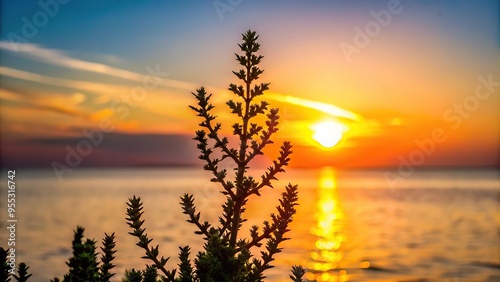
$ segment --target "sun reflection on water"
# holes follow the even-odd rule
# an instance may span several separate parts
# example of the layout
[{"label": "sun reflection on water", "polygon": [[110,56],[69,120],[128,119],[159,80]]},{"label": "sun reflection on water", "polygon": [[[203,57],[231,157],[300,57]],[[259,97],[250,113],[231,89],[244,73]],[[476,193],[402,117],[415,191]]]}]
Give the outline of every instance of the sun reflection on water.
[{"label": "sun reflection on water", "polygon": [[308,265],[308,271],[306,278],[311,281],[348,281],[348,275],[346,270],[341,268],[344,254],[342,246],[346,239],[343,231],[344,227],[344,215],[340,206],[339,201],[335,172],[331,167],[322,168],[318,190],[318,200],[315,217],[317,223],[315,227],[311,229],[311,233],[317,236],[315,243],[314,249],[311,253],[311,259]]}]

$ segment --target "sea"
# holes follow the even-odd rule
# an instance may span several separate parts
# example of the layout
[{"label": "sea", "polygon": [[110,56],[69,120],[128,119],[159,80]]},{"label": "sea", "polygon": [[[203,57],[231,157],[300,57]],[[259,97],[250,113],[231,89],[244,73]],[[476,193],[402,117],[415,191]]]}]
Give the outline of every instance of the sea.
[{"label": "sea", "polygon": [[[248,220],[243,226],[240,235],[247,236],[251,225],[260,225],[274,212],[286,184],[290,183],[299,185],[299,205],[288,235],[291,239],[283,243],[283,252],[277,255],[272,268],[265,272],[266,281],[288,281],[292,265],[302,265],[306,270],[305,281],[420,281],[500,281],[500,171],[493,169],[424,169],[408,172],[388,169],[366,170],[338,170],[328,167],[315,169],[290,169],[280,175],[273,188],[265,189],[260,197],[251,196],[244,215]],[[128,234],[130,230],[125,221],[128,199],[135,195],[143,200],[146,232],[159,247],[160,254],[169,258],[168,268],[177,268],[179,247],[190,245],[192,260],[203,247],[203,237],[193,233],[197,229],[187,221],[179,203],[183,193],[193,193],[202,219],[217,225],[224,197],[216,183],[210,182],[210,174],[199,168],[76,168],[70,173],[66,173],[60,181],[50,169],[16,169],[15,246],[16,262],[26,262],[33,275],[29,281],[48,281],[56,277],[61,278],[68,269],[66,263],[72,255],[71,245],[74,229],[78,226],[85,227],[85,237],[95,239],[99,247],[105,234],[115,233],[117,247],[113,281],[121,281],[126,270],[141,269],[150,262],[141,258],[145,252],[138,247],[136,238]],[[10,234],[7,213],[7,170],[2,170],[0,190],[0,246],[6,248]],[[257,177],[263,171],[255,170],[250,172]],[[259,249],[252,252],[259,258]]]}]

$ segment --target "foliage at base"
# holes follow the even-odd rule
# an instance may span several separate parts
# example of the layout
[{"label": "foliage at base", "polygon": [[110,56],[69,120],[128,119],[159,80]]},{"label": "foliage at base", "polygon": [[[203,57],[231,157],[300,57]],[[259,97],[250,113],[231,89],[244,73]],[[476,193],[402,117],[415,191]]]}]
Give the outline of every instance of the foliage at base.
[{"label": "foliage at base", "polygon": [[[231,147],[228,137],[222,135],[222,124],[215,122],[216,116],[212,114],[214,107],[210,101],[212,94],[208,94],[203,86],[193,93],[197,101],[197,105],[189,107],[201,118],[200,128],[193,139],[198,142],[199,158],[205,162],[203,169],[212,173],[211,181],[218,184],[225,198],[217,224],[202,220],[201,212],[197,211],[194,196],[190,194],[184,194],[179,200],[188,222],[196,226],[196,231],[205,241],[203,248],[192,260],[189,246],[180,247],[178,269],[167,269],[168,257],[159,256],[159,245],[152,245],[153,239],[148,237],[142,216],[144,212],[141,198],[134,195],[127,203],[127,223],[132,230],[129,234],[137,238],[137,245],[145,251],[143,258],[152,262],[142,270],[126,270],[124,282],[250,282],[263,281],[265,271],[271,268],[276,255],[282,251],[282,243],[289,239],[286,235],[298,204],[298,186],[290,184],[286,185],[275,211],[259,226],[250,226],[250,238],[241,237],[240,232],[247,220],[245,216],[245,206],[251,197],[260,197],[263,189],[268,188],[272,189],[279,173],[285,172],[285,167],[289,164],[292,146],[289,142],[284,142],[280,147],[278,156],[258,180],[247,173],[250,165],[257,156],[264,155],[264,148],[274,143],[273,136],[278,131],[279,119],[279,111],[275,108],[269,109],[269,104],[260,98],[269,87],[269,83],[255,83],[264,71],[258,66],[264,56],[256,54],[260,48],[255,31],[248,31],[243,34],[243,42],[239,45],[241,54],[235,54],[241,69],[232,73],[243,83],[239,85],[230,83],[228,90],[234,94],[237,100],[230,100],[226,103],[231,113],[237,117],[238,121],[232,125],[232,135],[240,141],[235,147]],[[84,238],[84,228],[77,226],[72,244],[73,255],[67,263],[69,270],[61,281],[66,282],[106,282],[116,274],[111,273],[115,251],[114,233],[109,236],[105,234],[101,249],[101,258],[97,260],[96,241]],[[293,265],[290,277],[293,282],[301,282],[305,271],[302,267]],[[31,275],[27,273],[28,266],[20,264],[18,268],[18,275],[13,276],[16,281],[26,281]],[[8,265],[4,264],[0,271],[1,281],[10,281]],[[221,168],[222,161],[231,162],[234,166],[233,171]],[[1,248],[0,258],[7,258],[7,252]],[[253,256],[251,249],[260,250],[260,256]],[[262,125],[254,121],[260,117],[266,119]],[[53,278],[52,282],[60,282],[59,278]]]}]

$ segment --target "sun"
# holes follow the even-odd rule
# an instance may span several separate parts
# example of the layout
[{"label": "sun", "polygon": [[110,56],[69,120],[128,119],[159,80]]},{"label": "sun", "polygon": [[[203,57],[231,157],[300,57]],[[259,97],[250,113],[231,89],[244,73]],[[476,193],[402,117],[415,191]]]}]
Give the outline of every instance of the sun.
[{"label": "sun", "polygon": [[322,146],[326,148],[331,148],[338,144],[342,138],[345,128],[342,124],[332,121],[324,121],[316,123],[312,126],[314,133],[312,137],[317,142]]}]

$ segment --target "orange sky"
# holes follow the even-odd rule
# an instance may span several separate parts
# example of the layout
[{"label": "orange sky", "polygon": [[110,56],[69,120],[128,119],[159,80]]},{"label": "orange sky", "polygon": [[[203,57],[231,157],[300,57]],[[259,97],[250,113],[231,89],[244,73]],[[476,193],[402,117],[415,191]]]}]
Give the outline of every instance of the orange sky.
[{"label": "orange sky", "polygon": [[[238,82],[230,72],[238,68],[233,53],[237,52],[242,33],[250,27],[260,34],[261,52],[265,57],[261,65],[265,72],[260,82],[272,82],[267,98],[281,113],[281,127],[275,141],[289,140],[294,144],[293,167],[331,166],[346,167],[373,167],[396,166],[406,162],[416,166],[482,166],[499,164],[500,46],[498,5],[460,1],[455,5],[443,3],[401,3],[396,10],[389,10],[386,0],[367,3],[324,3],[317,6],[294,3],[247,3],[222,17],[210,6],[189,7],[182,4],[157,6],[147,2],[140,8],[134,5],[117,7],[101,3],[68,5],[34,36],[23,41],[12,41],[12,34],[22,35],[26,30],[18,17],[32,13],[37,7],[6,6],[11,12],[6,18],[0,44],[2,84],[0,90],[2,165],[50,167],[54,162],[65,163],[69,147],[75,151],[80,141],[88,139],[89,132],[98,132],[106,121],[110,128],[88,156],[82,156],[82,165],[186,165],[195,163],[197,153],[191,138],[199,122],[187,106],[196,102],[190,93],[202,85],[212,92],[219,120],[226,125],[224,132],[229,134],[234,120],[223,105],[229,96],[225,90],[228,84]],[[315,124],[325,120],[339,123],[343,127],[342,138],[336,146],[327,150],[313,139]],[[137,26],[129,26],[127,15],[134,14]],[[377,17],[383,17],[391,14],[389,22],[377,22]],[[267,151],[271,156],[276,154],[276,147]],[[261,21],[252,17],[259,10]],[[377,29],[368,35],[370,27]]]}]

